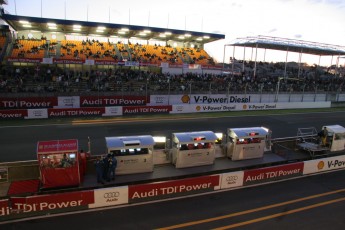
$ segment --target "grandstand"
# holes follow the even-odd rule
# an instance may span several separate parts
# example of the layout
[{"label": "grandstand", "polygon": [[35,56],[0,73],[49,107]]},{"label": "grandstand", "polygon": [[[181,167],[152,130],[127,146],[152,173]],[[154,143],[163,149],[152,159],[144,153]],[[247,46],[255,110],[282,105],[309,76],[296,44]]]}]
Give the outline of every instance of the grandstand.
[{"label": "grandstand", "polygon": [[[266,36],[258,36],[256,37],[252,37],[238,38],[230,43],[225,45],[224,50],[224,58],[225,56],[225,48],[229,46],[233,47],[233,54],[232,59],[234,59],[235,47],[255,48],[256,52],[259,48],[264,49],[269,49],[282,51],[286,51],[286,59],[289,52],[299,53],[298,68],[299,68],[298,73],[295,77],[299,78],[302,54],[319,55],[319,61],[318,66],[320,66],[320,60],[322,56],[332,56],[332,62],[333,60],[333,56],[337,56],[336,69],[338,66],[340,57],[345,54],[345,46],[340,46],[328,44],[313,42],[300,40],[283,38]],[[286,73],[287,65],[287,59],[285,62],[284,74],[283,75],[285,79],[287,76],[287,71]],[[254,62],[255,68],[254,66],[253,76],[256,77],[256,64],[257,62],[255,58]],[[241,70],[244,71],[244,64]],[[234,69],[234,65],[232,65],[232,69]]]},{"label": "grandstand", "polygon": [[[290,78],[302,78],[298,83],[287,80],[281,83],[281,92],[318,91],[344,91],[344,68],[338,65],[329,67],[309,66],[304,63],[277,63],[257,62],[257,60],[237,60],[233,57],[230,64],[222,63],[215,63],[213,59],[204,48],[205,44],[219,40],[224,39],[226,35],[164,28],[94,22],[32,17],[12,15],[2,11],[1,18],[4,23],[1,27],[0,46],[1,51],[0,93],[6,93],[11,92],[29,94],[37,93],[70,94],[89,94],[93,92],[102,93],[123,94],[174,93],[181,93],[185,91],[202,92],[213,93],[270,92],[274,91],[279,81],[279,77]],[[259,36],[238,39],[224,47],[224,58],[226,46],[237,46],[280,50],[284,51],[310,53],[316,55],[337,55],[339,61],[340,55],[345,55],[344,47],[288,39]]]}]

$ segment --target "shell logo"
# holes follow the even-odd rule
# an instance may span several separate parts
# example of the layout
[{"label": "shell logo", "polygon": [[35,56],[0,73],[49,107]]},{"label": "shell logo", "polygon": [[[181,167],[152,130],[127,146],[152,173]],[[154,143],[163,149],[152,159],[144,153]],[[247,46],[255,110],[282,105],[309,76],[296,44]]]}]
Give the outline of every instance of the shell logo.
[{"label": "shell logo", "polygon": [[196,106],[196,110],[199,111],[201,110],[201,107],[200,106]]},{"label": "shell logo", "polygon": [[320,161],[317,165],[318,170],[322,170],[324,168],[325,164],[323,161]]},{"label": "shell logo", "polygon": [[247,105],[245,103],[243,106],[244,111],[245,110],[247,109]]},{"label": "shell logo", "polygon": [[190,99],[191,98],[187,95],[183,95],[181,98],[181,101],[184,103],[189,103]]}]

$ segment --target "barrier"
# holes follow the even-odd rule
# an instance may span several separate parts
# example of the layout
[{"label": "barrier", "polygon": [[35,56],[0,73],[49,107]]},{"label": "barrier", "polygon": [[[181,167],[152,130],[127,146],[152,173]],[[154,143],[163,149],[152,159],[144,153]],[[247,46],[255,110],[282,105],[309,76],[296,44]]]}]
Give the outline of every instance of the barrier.
[{"label": "barrier", "polygon": [[45,195],[41,195],[22,197],[12,197],[8,199],[0,200],[0,221],[36,216],[65,212],[120,205],[130,203],[135,203],[148,201],[165,199],[171,197],[179,197],[194,194],[200,194],[211,191],[244,187],[256,184],[257,185],[275,181],[279,181],[290,178],[294,178],[306,175],[316,174],[321,172],[330,171],[337,169],[345,169],[345,155],[287,164],[278,166],[266,167],[256,169],[215,174],[168,181],[164,181],[157,183],[146,183],[142,184],[98,189]]}]

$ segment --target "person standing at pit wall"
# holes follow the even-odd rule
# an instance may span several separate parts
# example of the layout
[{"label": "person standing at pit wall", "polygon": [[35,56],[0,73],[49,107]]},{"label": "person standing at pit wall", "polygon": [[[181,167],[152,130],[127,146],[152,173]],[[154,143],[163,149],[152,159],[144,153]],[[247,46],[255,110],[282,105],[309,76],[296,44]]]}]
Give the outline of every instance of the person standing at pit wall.
[{"label": "person standing at pit wall", "polygon": [[104,183],[103,177],[104,171],[104,164],[103,159],[99,155],[94,163],[94,164],[96,171],[97,179],[97,183],[105,184]]},{"label": "person standing at pit wall", "polygon": [[113,153],[111,156],[109,153],[108,157],[110,155],[110,156],[109,159],[109,166],[108,175],[108,179],[114,181],[115,179],[115,172],[117,165],[117,160],[115,156],[114,155]]}]

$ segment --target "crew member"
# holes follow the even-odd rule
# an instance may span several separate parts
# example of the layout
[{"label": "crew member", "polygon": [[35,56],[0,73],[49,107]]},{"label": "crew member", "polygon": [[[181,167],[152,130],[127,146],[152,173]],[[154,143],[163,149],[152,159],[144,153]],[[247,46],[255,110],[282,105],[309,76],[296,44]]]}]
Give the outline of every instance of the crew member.
[{"label": "crew member", "polygon": [[97,183],[105,184],[104,183],[103,177],[104,169],[104,163],[100,156],[99,156],[94,163],[96,171],[97,179]]},{"label": "crew member", "polygon": [[115,178],[115,172],[117,165],[117,160],[115,156],[113,155],[115,154],[112,154],[109,161],[109,172],[108,179],[113,180],[114,182]]},{"label": "crew member", "polygon": [[322,145],[325,146],[327,145],[328,132],[326,127],[324,127],[322,134],[322,138],[321,136],[322,140]]}]

